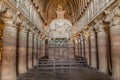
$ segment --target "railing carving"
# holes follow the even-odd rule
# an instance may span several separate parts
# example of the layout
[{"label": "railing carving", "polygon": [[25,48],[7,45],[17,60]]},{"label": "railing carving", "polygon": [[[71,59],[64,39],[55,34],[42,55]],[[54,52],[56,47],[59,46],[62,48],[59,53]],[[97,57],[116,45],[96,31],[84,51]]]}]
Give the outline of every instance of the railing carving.
[{"label": "railing carving", "polygon": [[88,25],[91,21],[92,21],[102,12],[110,5],[115,1],[117,0],[92,0],[90,4],[86,10],[84,14],[79,21],[79,25],[77,31],[75,32],[78,32],[82,30],[84,26]]}]

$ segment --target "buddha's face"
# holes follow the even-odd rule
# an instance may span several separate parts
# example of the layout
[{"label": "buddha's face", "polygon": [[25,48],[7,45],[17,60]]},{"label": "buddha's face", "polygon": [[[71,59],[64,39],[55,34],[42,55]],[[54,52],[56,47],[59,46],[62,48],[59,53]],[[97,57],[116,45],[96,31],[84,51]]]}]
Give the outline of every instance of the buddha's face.
[{"label": "buddha's face", "polygon": [[57,11],[63,11],[63,9],[62,5],[58,4],[57,9]]}]

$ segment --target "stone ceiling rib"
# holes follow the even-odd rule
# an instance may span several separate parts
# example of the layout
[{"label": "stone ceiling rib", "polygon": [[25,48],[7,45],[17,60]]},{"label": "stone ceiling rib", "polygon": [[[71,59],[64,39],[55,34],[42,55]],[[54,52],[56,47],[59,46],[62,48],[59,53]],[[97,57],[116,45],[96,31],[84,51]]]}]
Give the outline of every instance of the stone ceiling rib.
[{"label": "stone ceiling rib", "polygon": [[61,4],[66,11],[65,18],[69,19],[72,23],[73,23],[79,19],[80,17],[81,14],[82,16],[81,12],[82,14],[84,10],[88,4],[88,2],[91,0],[32,0],[35,4],[36,8],[40,10],[37,11],[40,11],[40,14],[43,18],[44,19],[46,20],[46,23],[50,23],[52,19],[53,20],[54,19],[56,15],[55,12],[56,8],[58,4]]}]

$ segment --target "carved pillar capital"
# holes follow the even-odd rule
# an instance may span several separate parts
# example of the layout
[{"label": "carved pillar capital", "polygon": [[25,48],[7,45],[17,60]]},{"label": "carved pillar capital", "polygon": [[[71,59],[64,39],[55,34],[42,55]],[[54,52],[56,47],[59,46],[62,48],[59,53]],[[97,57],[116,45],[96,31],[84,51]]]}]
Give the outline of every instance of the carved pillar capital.
[{"label": "carved pillar capital", "polygon": [[3,0],[1,1],[0,2],[0,14],[1,14],[7,11],[8,7],[4,4]]},{"label": "carved pillar capital", "polygon": [[106,27],[102,20],[99,20],[94,27],[96,32],[99,33],[100,32],[106,34],[106,32],[105,27]]},{"label": "carved pillar capital", "polygon": [[13,21],[16,26],[18,26],[22,24],[23,22],[23,20],[21,18],[21,14],[18,10],[15,15],[14,17],[13,15]]},{"label": "carved pillar capital", "polygon": [[26,24],[26,30],[27,32],[30,31],[30,26],[28,22]]},{"label": "carved pillar capital", "polygon": [[109,22],[111,28],[111,26],[119,25],[120,23],[120,4],[116,6],[113,10],[109,11],[110,10],[105,10],[106,17],[104,21],[107,22]]},{"label": "carved pillar capital", "polygon": [[85,33],[85,39],[88,40],[90,36],[90,33],[88,29]]},{"label": "carved pillar capital", "polygon": [[83,37],[81,33],[80,40],[83,41]]},{"label": "carved pillar capital", "polygon": [[90,36],[95,36],[95,34],[94,27],[91,27],[89,28]]},{"label": "carved pillar capital", "polygon": [[37,32],[37,37],[40,37],[40,35],[38,31]]},{"label": "carved pillar capital", "polygon": [[33,30],[33,33],[36,37],[38,34],[39,33],[35,30]]},{"label": "carved pillar capital", "polygon": [[13,17],[13,13],[14,14],[11,9],[9,9],[7,8],[5,12],[1,14],[1,20],[4,21],[5,25],[9,26],[13,26],[13,20],[12,22]]},{"label": "carved pillar capital", "polygon": [[114,16],[111,22],[111,26],[113,26],[120,25],[120,16]]},{"label": "carved pillar capital", "polygon": [[30,31],[33,35],[35,33],[34,29],[31,27],[30,26]]},{"label": "carved pillar capital", "polygon": [[16,27],[22,23],[22,22],[20,18],[20,12],[16,11],[18,12],[15,12],[11,9],[7,8],[7,9],[3,14],[2,12],[0,19],[1,17],[2,22],[3,20],[5,24],[8,28],[9,25],[9,27],[13,27],[18,28]]},{"label": "carved pillar capital", "polygon": [[19,30],[23,32],[27,33],[29,29],[28,26],[28,25],[24,20],[19,26]]}]

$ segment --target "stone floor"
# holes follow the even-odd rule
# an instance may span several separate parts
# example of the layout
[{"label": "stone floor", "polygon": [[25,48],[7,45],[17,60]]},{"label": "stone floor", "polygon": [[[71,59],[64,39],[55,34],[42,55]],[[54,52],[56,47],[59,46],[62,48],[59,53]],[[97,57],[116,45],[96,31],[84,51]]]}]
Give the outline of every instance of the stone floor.
[{"label": "stone floor", "polygon": [[34,69],[30,71],[26,74],[20,75],[22,76],[19,76],[18,80],[111,80],[109,76],[105,74],[100,73],[95,70],[84,67],[81,67],[78,69],[79,68],[75,69],[58,69],[54,71],[52,70],[53,71],[48,70],[44,71],[46,70],[40,70]]}]

